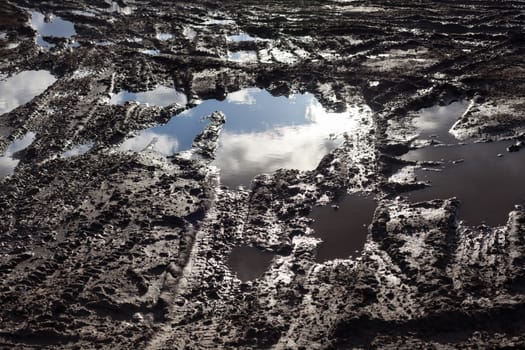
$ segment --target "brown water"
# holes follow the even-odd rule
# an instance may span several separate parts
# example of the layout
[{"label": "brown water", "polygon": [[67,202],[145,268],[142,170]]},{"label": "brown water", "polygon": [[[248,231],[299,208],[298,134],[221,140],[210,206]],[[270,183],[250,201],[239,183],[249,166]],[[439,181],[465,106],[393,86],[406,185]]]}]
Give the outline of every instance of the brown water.
[{"label": "brown water", "polygon": [[272,253],[263,251],[257,248],[246,246],[241,246],[233,248],[227,263],[228,267],[234,272],[241,281],[246,282],[261,277],[268,269],[274,256]]},{"label": "brown water", "polygon": [[485,223],[492,226],[502,225],[506,223],[509,211],[513,209],[515,204],[525,204],[525,150],[514,153],[508,153],[505,148],[513,142],[494,142],[490,143],[459,145],[444,147],[427,147],[409,152],[403,158],[413,160],[426,160],[443,161],[443,165],[436,167],[437,171],[426,171],[422,169],[416,171],[417,180],[427,181],[431,183],[431,187],[409,193],[408,198],[413,201],[419,201],[443,198],[457,197],[461,202],[459,218],[472,225]]},{"label": "brown water", "polygon": [[346,195],[339,201],[335,203],[339,209],[334,209],[331,205],[316,207],[313,210],[310,217],[315,220],[311,227],[315,230],[315,236],[322,240],[317,249],[316,262],[322,262],[338,258],[344,259],[350,257],[355,257],[361,252],[364,246],[368,232],[368,227],[371,223],[377,204],[372,198],[358,195]]}]

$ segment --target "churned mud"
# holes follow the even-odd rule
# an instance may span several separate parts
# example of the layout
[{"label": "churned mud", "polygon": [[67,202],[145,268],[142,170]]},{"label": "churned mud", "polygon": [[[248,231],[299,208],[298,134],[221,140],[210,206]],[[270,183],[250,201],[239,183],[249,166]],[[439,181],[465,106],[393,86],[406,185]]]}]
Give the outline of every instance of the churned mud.
[{"label": "churned mud", "polygon": [[180,349],[469,348],[524,347],[525,220],[523,183],[525,128],[524,4],[519,1],[223,1],[44,1],[10,0],[0,3],[0,315],[0,349]]}]

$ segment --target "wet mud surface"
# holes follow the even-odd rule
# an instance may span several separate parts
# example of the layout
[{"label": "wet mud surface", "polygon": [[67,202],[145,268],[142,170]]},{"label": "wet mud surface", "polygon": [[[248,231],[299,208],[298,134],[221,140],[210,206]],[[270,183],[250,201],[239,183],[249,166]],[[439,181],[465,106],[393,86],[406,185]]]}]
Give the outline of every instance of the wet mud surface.
[{"label": "wet mud surface", "polygon": [[[524,5],[519,1],[264,1],[42,1],[10,0],[0,3],[0,306],[0,349],[164,349],[485,348],[525,346],[523,311],[525,307],[525,216],[522,193],[525,120]],[[316,229],[316,212],[346,213],[343,203],[336,212],[331,205],[351,193],[365,195],[372,202],[358,207],[370,217],[357,223],[350,214],[345,222],[363,228],[355,250],[345,243],[343,257],[333,248],[320,260],[318,253],[329,245]],[[258,92],[287,115],[263,107],[263,126],[253,127],[257,98],[245,91]],[[308,99],[309,107],[285,109],[301,99]],[[470,179],[482,173],[479,185]]]}]

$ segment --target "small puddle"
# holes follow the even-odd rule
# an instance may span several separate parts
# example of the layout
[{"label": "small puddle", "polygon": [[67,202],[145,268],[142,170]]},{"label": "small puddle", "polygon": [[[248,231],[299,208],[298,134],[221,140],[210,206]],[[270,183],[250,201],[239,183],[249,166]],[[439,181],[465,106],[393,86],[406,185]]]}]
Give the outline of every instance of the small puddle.
[{"label": "small puddle", "polygon": [[67,150],[61,154],[61,158],[69,158],[79,156],[85,154],[91,150],[95,144],[92,142],[88,143],[79,145],[76,146],[71,149]]},{"label": "small puddle", "polygon": [[0,115],[9,112],[22,105],[30,101],[35,97],[43,92],[57,80],[50,72],[43,70],[38,71],[24,71],[0,82]]},{"label": "small puddle", "polygon": [[161,52],[157,49],[143,49],[138,52],[140,52],[147,55],[152,56],[158,56],[160,53]]},{"label": "small puddle", "polygon": [[469,103],[468,101],[457,101],[444,106],[434,106],[430,108],[426,108],[419,111],[419,115],[413,122],[419,134],[419,139],[434,139],[442,143],[447,144],[457,143],[457,139],[453,135],[448,132],[454,124],[463,114],[467,110]]},{"label": "small puddle", "polygon": [[36,136],[36,134],[32,132],[28,132],[22,137],[12,142],[8,147],[4,155],[0,157],[0,177],[8,176],[13,174],[17,165],[19,164],[19,160],[12,157],[17,152],[22,150],[26,148],[33,143]]},{"label": "small puddle", "polygon": [[157,39],[163,41],[171,40],[173,37],[173,35],[169,33],[158,33],[156,36]]},{"label": "small puddle", "polygon": [[335,203],[337,208],[330,205],[324,206],[314,207],[309,217],[315,220],[312,226],[315,232],[315,237],[320,238],[322,240],[317,249],[316,261],[320,263],[330,260],[337,259],[346,259],[350,257],[356,257],[362,250],[366,241],[368,231],[368,227],[372,222],[373,217],[377,204],[371,197],[366,197],[354,194],[355,195],[346,195],[339,201]]},{"label": "small puddle", "polygon": [[272,253],[263,251],[257,248],[246,246],[240,246],[234,248],[231,253],[227,262],[228,267],[234,272],[241,281],[246,282],[261,277],[269,268],[274,256]]},{"label": "small puddle", "polygon": [[502,225],[506,223],[509,211],[513,210],[515,204],[525,204],[525,150],[511,153],[507,152],[506,148],[514,143],[510,142],[498,142],[436,147],[427,147],[411,151],[403,157],[406,159],[424,161],[443,161],[443,165],[426,170],[420,169],[416,170],[417,179],[430,182],[431,187],[421,190],[408,193],[407,197],[413,201],[423,201],[438,198],[442,199],[456,197],[461,201],[459,218],[471,225],[477,225],[483,223],[493,226]]},{"label": "small puddle", "polygon": [[73,22],[64,20],[58,16],[50,15],[46,16],[40,12],[32,11],[31,14],[31,27],[37,31],[37,44],[41,47],[49,49],[56,46],[44,40],[43,37],[69,38],[76,34]]},{"label": "small puddle", "polygon": [[221,169],[221,184],[232,187],[249,184],[255,175],[274,171],[281,168],[304,170],[315,169],[322,157],[341,144],[345,132],[350,132],[358,127],[357,117],[360,111],[349,109],[342,113],[327,112],[313,95],[308,93],[292,95],[288,98],[284,97],[275,97],[266,91],[256,88],[247,88],[227,95],[224,101],[206,100],[197,106],[174,117],[166,124],[143,130],[136,137],[126,140],[120,149],[125,150],[140,151],[149,146],[154,150],[166,155],[190,149],[195,136],[201,132],[206,122],[201,119],[217,111],[222,111],[226,116],[226,123],[221,133],[214,165]]},{"label": "small puddle", "polygon": [[185,94],[176,90],[176,89],[164,86],[160,86],[150,91],[133,93],[128,91],[121,91],[116,94],[111,94],[110,104],[115,105],[121,105],[131,101],[141,104],[152,105],[162,107],[169,106],[176,103],[182,106],[186,105],[187,101],[187,98]]},{"label": "small puddle", "polygon": [[233,52],[228,52],[228,58],[227,56],[228,61],[240,63],[257,62],[258,58],[257,57],[257,53],[254,51],[235,51]]},{"label": "small puddle", "polygon": [[254,41],[258,40],[257,38],[253,37],[248,34],[244,33],[242,33],[235,35],[231,35],[227,36],[227,41],[236,42],[243,42]]}]

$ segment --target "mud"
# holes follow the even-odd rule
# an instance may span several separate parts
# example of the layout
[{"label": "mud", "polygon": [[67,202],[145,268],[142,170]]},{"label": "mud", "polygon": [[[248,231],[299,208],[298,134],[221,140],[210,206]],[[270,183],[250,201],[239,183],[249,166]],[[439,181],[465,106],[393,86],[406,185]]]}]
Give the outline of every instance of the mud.
[{"label": "mud", "polygon": [[[0,85],[27,71],[47,71],[54,79],[27,99],[21,93],[7,94],[1,88],[0,100],[7,99],[0,116],[0,161],[12,167],[0,182],[0,349],[147,349],[264,348],[285,349],[358,348],[468,348],[523,347],[525,214],[521,206],[501,208],[497,226],[462,223],[463,204],[455,190],[442,194],[429,189],[420,192],[432,195],[416,203],[403,196],[426,185],[414,177],[414,167],[440,167],[427,156],[410,160],[404,153],[434,150],[432,134],[418,136],[417,121],[424,109],[461,100],[466,106],[451,127],[455,151],[470,150],[462,163],[449,165],[440,173],[449,184],[455,169],[478,161],[467,157],[502,140],[514,145],[524,139],[524,18],[522,2],[302,1],[196,1],[192,2],[136,1],[43,1],[11,0],[0,3]],[[168,124],[178,116],[211,100],[222,101],[247,88],[262,89],[274,98],[286,99],[294,95],[311,95],[328,115],[355,111],[355,127],[306,168],[281,166],[251,176],[244,187],[227,186],[217,164],[230,119],[227,111],[202,113],[209,117],[187,136],[186,147],[159,152],[151,142],[130,151],[121,147],[142,131]],[[312,213],[347,193],[360,192],[374,199],[375,210],[359,255],[316,262],[320,241],[312,227]],[[248,247],[273,257],[255,274],[243,278],[229,260],[237,247]],[[72,23],[74,30],[63,35],[36,31],[31,25],[31,12]],[[514,166],[525,150],[519,146],[490,161],[496,171],[506,169],[497,160]],[[168,100],[141,100],[144,95],[161,87],[175,91]],[[29,134],[35,137],[21,150],[12,145]],[[501,206],[488,188],[486,208]],[[518,193],[518,180],[508,183],[506,193]],[[306,148],[292,153],[312,157]],[[269,148],[265,140],[258,145],[261,152]]]}]

